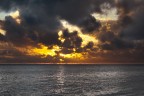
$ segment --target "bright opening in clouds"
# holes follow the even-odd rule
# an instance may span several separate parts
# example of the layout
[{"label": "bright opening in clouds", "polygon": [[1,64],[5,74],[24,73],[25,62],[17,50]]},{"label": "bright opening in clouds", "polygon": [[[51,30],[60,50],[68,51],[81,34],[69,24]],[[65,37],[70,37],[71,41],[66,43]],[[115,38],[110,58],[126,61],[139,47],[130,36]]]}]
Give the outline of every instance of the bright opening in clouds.
[{"label": "bright opening in clouds", "polygon": [[111,8],[113,9],[105,9],[101,10],[103,11],[103,14],[99,13],[93,13],[92,16],[93,16],[97,19],[101,21],[107,21],[114,20],[114,21],[118,20],[118,18],[117,9],[115,8]]}]

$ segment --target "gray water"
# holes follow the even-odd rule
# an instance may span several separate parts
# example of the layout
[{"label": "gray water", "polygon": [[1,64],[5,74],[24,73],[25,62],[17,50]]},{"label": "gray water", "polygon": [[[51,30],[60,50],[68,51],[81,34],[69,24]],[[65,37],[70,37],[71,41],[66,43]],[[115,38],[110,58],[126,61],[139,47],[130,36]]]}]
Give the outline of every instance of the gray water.
[{"label": "gray water", "polygon": [[0,65],[0,96],[144,96],[144,66],[142,65],[66,65],[15,65]]}]

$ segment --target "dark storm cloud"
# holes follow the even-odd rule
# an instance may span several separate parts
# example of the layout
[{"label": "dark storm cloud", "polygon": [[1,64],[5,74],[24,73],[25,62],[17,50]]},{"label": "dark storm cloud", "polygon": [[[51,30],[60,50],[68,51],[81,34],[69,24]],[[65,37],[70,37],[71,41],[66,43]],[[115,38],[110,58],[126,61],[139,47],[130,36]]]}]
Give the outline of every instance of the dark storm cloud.
[{"label": "dark storm cloud", "polygon": [[101,26],[100,22],[96,20],[93,16],[89,15],[91,16],[89,16],[82,21],[84,22],[80,22],[82,23],[78,26],[82,27],[82,32],[87,33],[89,33],[95,31]]},{"label": "dark storm cloud", "polygon": [[22,41],[25,35],[24,33],[24,29],[22,28],[23,27],[18,24],[17,23],[11,16],[7,16],[5,19],[4,26],[3,28],[5,29],[7,33],[6,32],[6,36],[11,42],[18,43],[23,43],[21,42],[20,41],[21,39]]},{"label": "dark storm cloud", "polygon": [[100,33],[100,35],[98,37],[101,42],[100,47],[101,48],[105,50],[109,50],[122,49],[129,49],[134,48],[134,44],[131,42],[124,40],[121,38],[119,38],[121,37],[115,34],[113,33],[115,32],[102,32],[104,33]]},{"label": "dark storm cloud", "polygon": [[52,34],[47,33],[39,37],[39,42],[40,42],[46,45],[60,45],[61,43],[62,42],[58,39],[59,37],[57,33],[50,33]]},{"label": "dark storm cloud", "polygon": [[94,45],[94,43],[93,42],[89,42],[85,47],[87,49],[92,49]]},{"label": "dark storm cloud", "polygon": [[69,54],[75,52],[79,53],[84,52],[88,52],[88,49],[91,49],[89,50],[93,49],[94,43],[93,42],[89,42],[88,44],[83,47],[82,46],[83,39],[80,37],[77,31],[70,32],[68,29],[66,29],[62,31],[63,33],[63,38],[65,39],[63,43],[61,43],[62,50],[60,51],[65,54]]},{"label": "dark storm cloud", "polygon": [[[117,29],[113,28],[111,29],[115,29],[111,31],[119,31],[119,33],[115,32],[109,32],[105,29],[101,32],[100,32],[98,37],[101,42],[100,47],[101,48],[107,50],[124,49],[134,49],[138,51],[139,50],[143,50],[143,47],[142,49],[141,44],[144,44],[143,42],[144,38],[144,18],[143,20],[144,14],[143,10],[144,8],[144,1],[142,0],[116,0],[116,5],[115,5],[118,11],[118,15],[119,17],[117,23],[118,21],[118,25]],[[134,42],[137,40],[139,40],[139,42]],[[114,26],[116,26],[115,24]],[[113,27],[112,25],[111,27]]]},{"label": "dark storm cloud", "polygon": [[6,41],[6,39],[4,35],[0,34],[0,41]]},{"label": "dark storm cloud", "polygon": [[68,28],[67,30],[66,28],[63,32],[63,37],[65,40],[62,45],[63,47],[70,48],[80,48],[83,40],[82,39],[82,38],[78,36],[78,32],[77,31],[69,32]]},{"label": "dark storm cloud", "polygon": [[20,5],[27,4],[25,3],[29,1],[27,0],[1,0],[0,3],[0,11],[4,11],[2,10],[9,12],[7,11],[14,10],[16,10],[14,9],[18,7],[16,6],[22,6]]},{"label": "dark storm cloud", "polygon": [[101,4],[112,2],[112,0],[64,0],[66,1],[61,2],[63,1],[59,1],[57,4],[57,6],[56,10],[59,15],[61,18],[66,20],[73,24],[76,24],[77,25],[82,22],[84,18],[88,17],[91,13],[96,12],[101,12]]},{"label": "dark storm cloud", "polygon": [[143,10],[144,8],[144,1],[142,0],[117,0],[118,2],[117,1],[117,6],[119,13],[118,12],[119,16],[119,24],[122,26],[120,35],[124,38],[126,39],[137,40],[144,40],[144,14]]},{"label": "dark storm cloud", "polygon": [[[8,30],[7,34],[8,38],[9,38],[16,42],[12,42],[15,43],[17,43],[17,41],[18,40],[23,37],[26,36],[25,38],[29,38],[38,42],[43,43],[47,45],[52,44],[56,44],[59,42],[57,36],[58,38],[57,34],[58,30],[62,28],[62,26],[60,22],[60,19],[62,19],[66,20],[70,23],[81,27],[84,31],[88,31],[89,32],[93,31],[98,28],[100,24],[89,14],[96,12],[101,12],[101,4],[107,3],[111,3],[113,1],[111,0],[1,0],[0,3],[0,10],[3,11],[10,11],[19,10],[20,12],[20,18],[22,21],[20,25],[17,25],[14,21],[13,22],[11,17],[6,17],[5,25],[4,27],[7,32]],[[51,37],[54,37],[53,42],[51,38]],[[8,18],[10,19],[12,20],[8,20]],[[18,39],[17,40],[13,40],[16,39]],[[84,19],[87,18],[86,20]],[[9,22],[10,24],[7,23]]]}]

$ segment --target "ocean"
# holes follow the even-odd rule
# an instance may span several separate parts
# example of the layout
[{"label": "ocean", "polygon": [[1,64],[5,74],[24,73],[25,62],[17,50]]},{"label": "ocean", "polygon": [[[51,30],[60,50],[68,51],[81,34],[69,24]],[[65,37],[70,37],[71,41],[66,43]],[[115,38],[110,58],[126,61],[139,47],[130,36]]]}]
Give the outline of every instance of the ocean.
[{"label": "ocean", "polygon": [[144,65],[91,65],[26,65],[22,64],[24,65],[0,65],[0,96],[144,96]]}]

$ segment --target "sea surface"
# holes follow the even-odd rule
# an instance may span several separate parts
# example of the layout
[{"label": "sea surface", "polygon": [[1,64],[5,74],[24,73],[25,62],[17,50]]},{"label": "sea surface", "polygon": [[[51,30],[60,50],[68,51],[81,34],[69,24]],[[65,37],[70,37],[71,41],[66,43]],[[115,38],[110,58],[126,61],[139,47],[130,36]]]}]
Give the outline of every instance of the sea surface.
[{"label": "sea surface", "polygon": [[0,65],[0,96],[144,96],[144,65]]}]

